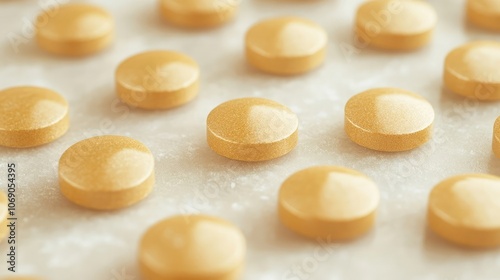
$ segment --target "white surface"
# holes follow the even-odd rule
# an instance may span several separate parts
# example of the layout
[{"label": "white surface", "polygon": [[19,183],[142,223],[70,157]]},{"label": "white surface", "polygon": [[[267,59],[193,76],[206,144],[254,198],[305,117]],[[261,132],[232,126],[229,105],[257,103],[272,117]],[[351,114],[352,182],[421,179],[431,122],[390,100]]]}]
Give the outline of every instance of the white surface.
[{"label": "white surface", "polygon": [[[363,48],[348,56],[342,50],[353,42],[352,24],[356,7],[360,1],[342,0],[305,1],[249,0],[244,3],[237,21],[218,29],[203,31],[187,31],[169,26],[159,19],[154,1],[87,1],[101,4],[115,16],[118,27],[115,46],[103,53],[84,59],[68,59],[51,56],[39,50],[31,39],[14,52],[7,38],[8,33],[31,37],[24,25],[39,12],[40,4],[33,0],[2,0],[0,4],[0,88],[18,85],[34,85],[48,87],[61,93],[70,101],[72,118],[70,131],[56,142],[39,148],[19,150],[0,148],[0,187],[5,188],[6,162],[15,162],[18,166],[20,224],[18,234],[19,272],[43,275],[49,279],[140,280],[136,259],[138,239],[148,227],[159,220],[174,214],[199,212],[216,215],[232,221],[244,231],[248,241],[247,268],[243,278],[247,280],[306,279],[500,279],[500,250],[478,251],[461,249],[442,241],[426,229],[425,214],[428,193],[433,186],[445,177],[460,173],[485,172],[500,175],[500,163],[492,157],[490,144],[493,121],[500,112],[499,104],[468,101],[442,90],[442,70],[444,57],[450,49],[471,39],[500,37],[466,26],[463,20],[464,0],[430,0],[437,9],[440,21],[435,38],[430,46],[413,53],[388,53]],[[320,243],[301,238],[281,226],[276,216],[276,195],[282,180],[297,170],[317,164],[333,164],[354,168],[372,177],[380,187],[382,198],[377,225],[373,232],[354,242],[330,245],[326,256]],[[96,134],[117,134],[131,136],[145,143],[156,155],[157,188],[145,201],[131,208],[114,212],[95,212],[76,207],[62,197],[58,189],[56,164],[62,152],[75,142]],[[262,163],[240,163],[220,157],[208,148],[205,138],[205,119],[210,110],[223,101],[244,96],[262,96],[281,102],[294,110],[300,118],[300,139],[298,147],[290,154],[280,159]],[[433,104],[437,114],[435,137],[429,144],[410,152],[391,154],[371,151],[351,143],[343,131],[343,107],[350,96],[367,89],[382,86],[400,87],[420,93]],[[182,51],[198,60],[202,69],[202,87],[199,97],[191,104],[174,110],[153,112],[128,109],[118,103],[114,94],[113,73],[119,62],[130,55],[149,49],[168,49]],[[243,34],[257,19],[286,14],[304,16],[315,20],[325,27],[330,37],[329,55],[323,68],[304,76],[282,78],[261,74],[247,67],[243,58]],[[0,273],[5,274],[5,242],[1,246]],[[303,266],[307,271],[294,276],[293,268]]]}]

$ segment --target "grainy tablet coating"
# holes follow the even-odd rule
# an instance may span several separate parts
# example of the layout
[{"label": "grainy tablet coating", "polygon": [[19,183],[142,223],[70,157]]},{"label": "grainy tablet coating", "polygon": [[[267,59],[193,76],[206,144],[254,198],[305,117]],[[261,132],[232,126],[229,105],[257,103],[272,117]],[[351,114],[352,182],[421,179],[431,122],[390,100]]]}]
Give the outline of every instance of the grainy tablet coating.
[{"label": "grainy tablet coating", "polygon": [[63,153],[59,162],[59,181],[62,194],[74,203],[87,208],[102,210],[112,210],[127,207],[144,199],[151,191],[154,185],[154,158],[150,150],[143,144],[138,141],[128,137],[107,135],[90,138],[76,143]]}]

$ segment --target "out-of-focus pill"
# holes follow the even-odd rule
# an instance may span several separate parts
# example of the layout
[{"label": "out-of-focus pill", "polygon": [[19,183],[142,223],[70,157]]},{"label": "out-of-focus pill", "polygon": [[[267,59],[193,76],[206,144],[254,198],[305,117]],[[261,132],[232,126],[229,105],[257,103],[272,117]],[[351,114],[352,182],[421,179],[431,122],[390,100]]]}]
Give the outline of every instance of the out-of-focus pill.
[{"label": "out-of-focus pill", "polygon": [[199,87],[199,68],[196,62],[188,56],[180,53],[168,51],[150,51],[133,56],[122,62],[118,67],[115,74],[115,78],[117,93],[120,99],[131,106],[147,109],[166,109],[182,105],[192,100],[197,96]]},{"label": "out-of-focus pill", "polygon": [[8,210],[8,200],[6,195],[4,192],[0,191],[0,243],[7,235],[9,230],[7,226]]},{"label": "out-of-focus pill", "polygon": [[365,1],[358,9],[356,17],[356,34],[363,45],[370,45],[378,48],[392,50],[412,50],[424,46],[431,40],[433,32],[437,22],[437,15],[433,7],[425,1],[417,0],[375,0],[371,1]]},{"label": "out-of-focus pill", "polygon": [[154,185],[154,158],[151,152],[145,145],[138,141],[124,136],[113,136],[109,135],[90,138],[76,143],[63,153],[59,162],[59,181],[62,194],[72,202],[84,207],[100,210],[108,210],[117,209],[129,206],[142,200],[150,193]]},{"label": "out-of-focus pill", "polygon": [[392,152],[411,150],[425,143],[431,138],[434,118],[434,111],[432,105],[422,97],[416,94],[406,90],[394,88],[380,88],[369,90],[356,95],[349,99],[345,107],[345,130],[350,139],[354,142],[364,147],[374,150]]},{"label": "out-of-focus pill", "polygon": [[322,27],[311,21],[305,19],[294,17],[281,17],[261,21],[250,28],[246,35],[246,57],[249,64],[262,71],[274,74],[283,75],[290,75],[304,73],[316,68],[322,64],[325,58],[328,39],[326,33]]},{"label": "out-of-focus pill", "polygon": [[466,97],[483,101],[496,100],[500,100],[500,43],[491,41],[478,41],[465,44],[451,51],[446,57],[444,69],[444,82],[446,87],[453,92]]},{"label": "out-of-focus pill", "polygon": [[226,102],[218,106],[211,111],[207,119],[207,137],[208,145],[217,153],[222,156],[232,159],[244,161],[262,161],[269,160],[280,157],[288,153],[297,145],[298,137],[298,121],[297,117],[290,109],[283,105],[271,100],[260,98],[242,98]]},{"label": "out-of-focus pill", "polygon": [[498,117],[495,122],[494,125],[493,131],[493,135],[492,148],[494,153],[497,158],[500,158],[500,117]]},{"label": "out-of-focus pill", "polygon": [[449,178],[436,185],[430,194],[428,208],[428,223],[430,228],[436,233],[442,237],[450,241],[464,246],[473,247],[491,247],[500,246],[500,199],[500,177],[484,174],[466,174]]},{"label": "out-of-focus pill", "polygon": [[354,170],[333,166],[317,166],[300,171],[292,175],[283,183],[279,192],[278,210],[281,221],[285,226],[302,235],[312,238],[320,238],[331,241],[351,239],[359,236],[371,229],[374,223],[379,200],[379,192],[375,183],[364,175]]},{"label": "out-of-focus pill", "polygon": [[230,223],[218,218],[200,215],[182,215],[166,219],[152,226],[144,235],[140,243],[139,254],[139,261],[141,270],[146,279],[153,280],[186,279],[195,280],[199,279],[228,280],[238,279],[243,269],[246,250],[245,238],[240,230]]},{"label": "out-of-focus pill", "polygon": [[73,56],[81,56],[95,53],[107,47],[113,41],[114,35],[114,22],[112,16],[106,11],[99,7],[87,4],[77,4],[73,3],[63,5],[51,12],[42,12],[38,17],[36,21],[36,37],[38,44],[42,49],[55,54]]},{"label": "out-of-focus pill", "polygon": [[65,134],[69,126],[69,114],[68,103],[62,96],[55,92],[48,89],[33,87],[14,87],[0,91],[0,146],[20,148],[31,147],[42,145],[51,142]]},{"label": "out-of-focus pill", "polygon": [[160,11],[165,20],[173,24],[184,27],[191,27],[195,28],[212,27],[220,25],[234,18],[237,12],[241,0],[164,0],[160,0]]},{"label": "out-of-focus pill", "polygon": [[468,21],[479,27],[496,31],[500,31],[500,0],[468,0],[466,8]]}]

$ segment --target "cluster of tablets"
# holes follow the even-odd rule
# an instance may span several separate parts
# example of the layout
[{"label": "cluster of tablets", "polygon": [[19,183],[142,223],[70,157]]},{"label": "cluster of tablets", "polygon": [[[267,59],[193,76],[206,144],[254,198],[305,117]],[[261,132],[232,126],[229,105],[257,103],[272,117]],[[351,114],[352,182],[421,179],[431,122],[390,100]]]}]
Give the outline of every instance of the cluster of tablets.
[{"label": "cluster of tablets", "polygon": [[[304,236],[335,241],[356,238],[373,227],[380,191],[371,179],[356,171],[337,166],[317,166],[294,173],[281,186],[278,202],[279,216],[285,226]],[[145,233],[140,244],[139,262],[144,275],[149,279],[236,279],[243,268],[246,244],[243,234],[231,224],[218,218],[201,215],[171,217],[153,226]],[[78,142],[65,151],[59,162],[59,178],[61,193],[72,202],[84,207],[101,210],[119,209],[139,202],[150,193],[154,185],[154,156],[144,144],[125,136],[98,136]],[[226,102],[213,109],[207,117],[207,143],[219,155],[235,160],[255,162],[274,159],[289,153],[297,145],[299,120],[288,107],[264,98],[242,98]],[[365,91],[352,97],[345,106],[345,132],[353,142],[373,150],[391,152],[411,150],[430,140],[435,115],[432,105],[422,97],[406,90],[394,88],[379,88]],[[491,175],[471,174],[446,179],[434,188],[429,198],[428,219],[430,228],[443,237],[458,244],[475,247],[500,246],[500,203],[494,198],[500,196],[500,178]],[[184,54],[168,51],[149,51],[128,58],[118,66],[115,75],[116,91],[119,98],[128,105],[145,109],[166,109],[186,104],[198,95],[200,68],[194,60]],[[324,62],[329,37],[323,28],[310,20],[294,17],[281,17],[261,21],[250,28],[245,37],[245,50],[248,63],[263,72],[279,75],[295,75],[313,70]],[[16,87],[0,91],[0,146],[20,148],[38,146],[53,141],[65,134],[69,126],[68,104],[62,96],[48,89],[32,87]],[[431,39],[438,17],[430,4],[418,0],[374,0],[363,3],[358,9],[355,26],[358,39],[374,47],[391,50],[410,50],[425,46]],[[37,43],[43,49],[54,54],[75,56],[88,55],[103,49],[113,41],[114,23],[109,13],[97,7],[84,4],[69,4],[61,7],[55,15],[41,14],[37,20]],[[451,51],[444,61],[444,83],[449,90],[464,96],[485,101],[500,99],[500,42],[471,42]],[[161,0],[160,9],[165,19],[176,25],[193,28],[216,26],[234,18],[239,1],[223,0]],[[484,28],[500,30],[500,0],[470,0],[467,6],[469,21]],[[500,118],[494,126],[493,150],[500,158]],[[6,223],[6,196],[0,193],[0,224]],[[5,235],[5,226],[0,227],[0,237]]]}]

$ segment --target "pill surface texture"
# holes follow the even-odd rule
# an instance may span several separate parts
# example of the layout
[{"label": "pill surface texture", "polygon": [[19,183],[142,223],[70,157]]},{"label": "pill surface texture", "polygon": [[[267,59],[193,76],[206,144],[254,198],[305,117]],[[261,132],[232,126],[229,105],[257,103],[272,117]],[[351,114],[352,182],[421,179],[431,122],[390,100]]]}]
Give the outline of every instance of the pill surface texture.
[{"label": "pill surface texture", "polygon": [[495,31],[500,31],[500,0],[467,0],[467,17],[468,21],[477,26],[483,28]]},{"label": "pill surface texture", "polygon": [[8,208],[8,200],[6,195],[4,192],[0,191],[0,243],[8,234],[9,229],[7,228]]},{"label": "pill surface texture", "polygon": [[433,7],[425,1],[417,0],[375,0],[371,1],[365,1],[358,9],[356,17],[356,34],[360,44],[372,46],[382,49],[404,51],[419,48],[427,44],[432,38],[433,31],[437,22],[437,15]]},{"label": "pill surface texture", "polygon": [[150,150],[143,144],[136,140],[122,136],[113,136],[107,135],[90,138],[76,143],[63,153],[59,162],[59,181],[62,194],[75,204],[92,209],[103,210],[117,209],[129,206],[138,202],[147,196],[152,190],[154,183],[154,159]]},{"label": "pill surface texture", "polygon": [[115,78],[117,93],[120,99],[131,106],[147,109],[166,109],[182,105],[192,100],[197,96],[199,85],[199,78],[200,72],[197,63],[189,57],[180,53],[168,51],[150,51],[133,56],[122,62],[118,67],[115,74]]},{"label": "pill surface texture", "polygon": [[295,17],[282,17],[264,20],[252,26],[246,34],[246,57],[249,64],[262,71],[273,74],[286,75],[300,74],[311,70],[321,65],[325,58],[328,39],[326,33],[322,27],[311,21]]},{"label": "pill surface texture", "polygon": [[0,91],[0,146],[20,148],[31,147],[42,145],[51,142],[65,134],[69,126],[69,114],[68,103],[62,96],[55,92],[48,89],[33,87],[14,87]]},{"label": "pill surface texture", "polygon": [[484,174],[467,174],[449,178],[436,185],[430,194],[428,208],[428,223],[430,228],[436,233],[449,241],[465,246],[482,248],[500,246],[500,199],[500,178],[495,176]]},{"label": "pill surface texture", "polygon": [[455,93],[469,98],[483,101],[496,100],[500,100],[500,43],[491,41],[478,41],[465,44],[455,49],[448,54],[445,60],[444,78],[444,82],[447,88]]},{"label": "pill surface texture", "polygon": [[164,19],[173,24],[184,27],[197,28],[212,27],[220,25],[234,18],[237,12],[241,0],[160,0],[160,10]]},{"label": "pill surface texture", "polygon": [[88,55],[100,51],[108,46],[113,41],[114,35],[114,22],[112,16],[106,11],[99,7],[86,4],[65,4],[52,11],[45,11],[40,14],[36,21],[36,39],[39,46],[43,49],[51,53],[70,56],[79,56]]},{"label": "pill surface texture", "polygon": [[494,154],[497,158],[500,158],[500,117],[498,117],[495,122],[494,125],[493,132],[493,136],[492,147]]},{"label": "pill surface texture", "polygon": [[289,177],[282,185],[279,192],[278,210],[280,219],[286,227],[304,236],[312,238],[319,238],[331,241],[351,239],[359,236],[368,231],[373,226],[379,201],[379,191],[374,182],[366,176],[354,170],[333,166],[318,166],[302,170]]},{"label": "pill surface texture", "polygon": [[162,221],[150,227],[141,239],[139,251],[139,262],[141,270],[147,280],[165,280],[176,279],[203,280],[207,279],[214,280],[237,280],[244,266],[246,247],[245,238],[240,230],[230,223],[218,218],[201,215],[182,215],[172,217]]},{"label": "pill surface texture", "polygon": [[427,142],[432,137],[432,129],[434,118],[434,111],[432,105],[422,97],[416,94],[406,90],[394,88],[379,88],[369,90],[353,96],[347,103],[345,107],[345,130],[350,139],[354,142],[364,147],[374,150],[392,152],[411,150]]},{"label": "pill surface texture", "polygon": [[269,160],[280,157],[288,153],[296,146],[298,139],[298,120],[296,115],[288,108],[283,105],[271,100],[260,98],[242,98],[226,102],[218,106],[211,111],[207,119],[207,137],[208,145],[217,153],[222,156],[232,159],[243,161],[262,161]]}]

